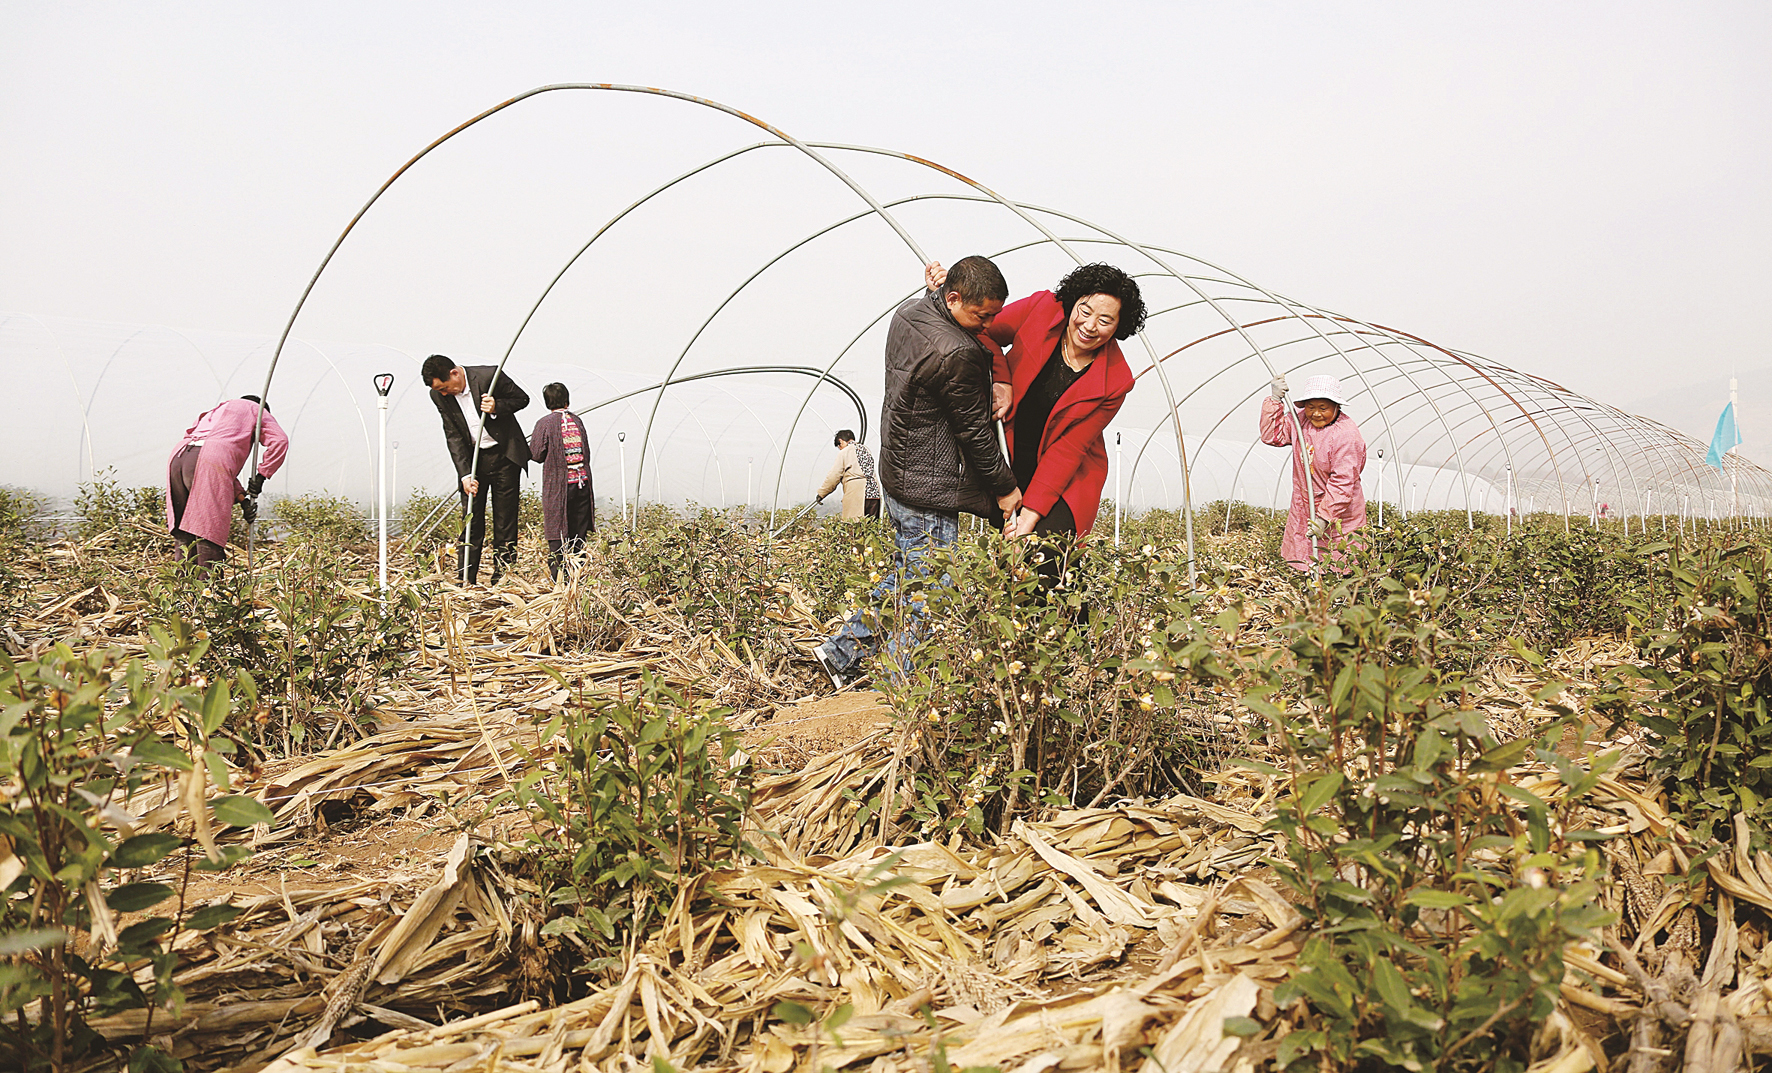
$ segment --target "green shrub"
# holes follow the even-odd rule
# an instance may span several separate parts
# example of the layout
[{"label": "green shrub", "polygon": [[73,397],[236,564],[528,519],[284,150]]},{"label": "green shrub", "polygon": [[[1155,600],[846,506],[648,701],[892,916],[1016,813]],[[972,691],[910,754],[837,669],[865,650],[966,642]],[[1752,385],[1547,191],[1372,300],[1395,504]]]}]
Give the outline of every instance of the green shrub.
[{"label": "green shrub", "polygon": [[321,493],[311,493],[293,497],[281,497],[271,502],[270,517],[284,538],[335,547],[360,545],[370,539],[368,517],[361,509],[345,498]]},{"label": "green shrub", "polygon": [[48,535],[48,499],[32,490],[0,486],[0,545],[39,540]]},{"label": "green shrub", "polygon": [[566,980],[575,972],[599,972],[611,966],[630,936],[644,934],[667,913],[683,888],[711,868],[730,862],[735,852],[751,851],[741,837],[741,826],[751,798],[751,769],[725,719],[730,711],[692,699],[646,674],[633,691],[581,695],[539,732],[540,749],[560,739],[552,761],[532,765],[528,774],[494,801],[493,808],[512,803],[532,816],[531,830],[523,837],[545,897],[543,936],[560,941],[552,951]]},{"label": "green shrub", "polygon": [[75,510],[78,517],[75,533],[77,539],[85,541],[106,533],[116,533],[127,542],[138,542],[153,535],[142,531],[149,528],[164,534],[166,523],[165,491],[158,487],[123,488],[116,480],[114,469],[108,468],[99,472],[93,480],[79,486],[75,502]]},{"label": "green shrub", "polygon": [[1370,580],[1393,577],[1414,588],[1444,587],[1453,595],[1441,610],[1440,625],[1468,645],[1462,650],[1476,657],[1504,649],[1507,637],[1517,637],[1536,648],[1557,649],[1579,636],[1623,633],[1628,608],[1651,597],[1654,578],[1634,550],[1644,542],[1638,533],[1626,538],[1620,528],[1574,527],[1565,535],[1560,524],[1531,527],[1517,526],[1510,537],[1501,519],[1479,517],[1477,529],[1468,529],[1462,512],[1419,512],[1368,529],[1359,572]]},{"label": "green shrub", "polygon": [[464,522],[460,494],[433,495],[414,488],[393,519],[404,549],[410,554],[422,557],[456,544],[463,530]]},{"label": "green shrub", "polygon": [[[664,506],[650,505],[642,509],[634,527],[610,526],[599,529],[594,545],[595,559],[608,567],[599,578],[616,610],[625,613],[651,603],[667,610],[695,633],[716,635],[742,658],[769,667],[786,658],[802,659],[793,635],[783,624],[797,618],[793,605],[800,586],[792,584],[790,563],[800,563],[801,576],[833,576],[837,571],[815,565],[841,560],[850,532],[841,529],[831,536],[800,536],[786,543],[772,543],[761,529],[735,524],[722,512],[706,511],[684,518]],[[601,602],[589,597],[586,616],[604,616]]]},{"label": "green shrub", "polygon": [[262,566],[256,579],[240,571],[212,575],[199,585],[177,567],[167,570],[147,587],[159,616],[178,615],[202,631],[207,644],[198,666],[210,676],[231,677],[244,670],[265,685],[263,703],[228,728],[254,747],[272,755],[294,755],[329,742],[356,740],[371,721],[380,689],[409,664],[420,634],[420,593],[408,583],[392,582],[385,598],[368,583],[360,590],[341,574],[329,549],[315,542],[300,543],[282,560]]},{"label": "green shrub", "polygon": [[[1111,545],[1091,544],[1081,549],[970,537],[929,556],[926,576],[906,578],[897,595],[869,608],[877,635],[890,639],[904,630],[922,639],[909,651],[895,651],[891,640],[876,663],[875,681],[890,697],[896,718],[915,727],[916,770],[908,776],[909,812],[925,830],[1007,831],[1018,816],[1053,803],[1087,805],[1116,797],[1200,790],[1195,768],[1217,766],[1225,757],[1228,734],[1191,695],[1155,697],[1138,684],[1126,661],[1140,657],[1165,625],[1193,623],[1199,598],[1188,590],[1186,556],[1174,545],[1116,552]],[[852,577],[847,596],[866,599],[875,583],[892,569],[890,542],[883,535],[870,545],[865,574]],[[1046,591],[1037,570],[1044,556],[1064,556],[1065,585]]]},{"label": "green shrub", "polygon": [[[253,685],[249,677],[203,684],[188,671],[205,647],[180,619],[154,629],[147,660],[122,664],[116,650],[75,651],[58,645],[38,659],[16,662],[0,652],[0,778],[16,790],[0,799],[1,873],[8,879],[0,905],[0,1051],[15,1069],[68,1069],[105,1043],[85,1025],[87,1016],[143,1007],[150,1012],[128,1066],[133,1070],[175,1070],[177,1062],[152,1048],[154,1012],[183,1000],[173,980],[178,936],[213,929],[239,912],[227,905],[192,907],[185,894],[192,871],[221,871],[245,857],[244,848],[216,846],[212,826],[269,822],[270,812],[250,797],[225,796],[214,799],[194,827],[205,853],[194,856],[188,843],[165,830],[116,829],[121,807],[148,785],[184,781],[198,800],[210,781],[228,789],[228,768],[221,758],[237,750],[223,728],[233,712],[252,703]],[[178,885],[138,879],[138,870],[161,862],[176,851],[182,856]],[[171,902],[173,907],[117,930],[114,914],[144,912]],[[34,1024],[22,1012],[32,1002],[42,1011]],[[157,728],[171,725],[170,739]]]},{"label": "green shrub", "polygon": [[[1296,1009],[1294,1030],[1282,1040],[1277,1061],[1289,1069],[1414,1067],[1524,1070],[1533,1027],[1553,1012],[1564,975],[1564,944],[1588,937],[1612,918],[1596,904],[1604,864],[1585,832],[1575,830],[1575,810],[1601,773],[1576,768],[1548,749],[1565,727],[1560,721],[1540,738],[1538,758],[1556,765],[1569,791],[1554,806],[1513,782],[1506,769],[1528,756],[1533,740],[1498,741],[1479,713],[1462,703],[1469,657],[1440,625],[1450,594],[1443,588],[1421,591],[1387,576],[1369,587],[1346,581],[1323,595],[1309,614],[1280,627],[1290,646],[1277,656],[1249,655],[1259,683],[1244,702],[1271,722],[1285,764],[1277,773],[1288,788],[1270,825],[1284,836],[1284,858],[1270,862],[1294,893],[1307,924],[1299,971],[1275,991],[1276,1003]],[[1539,696],[1560,692],[1564,683],[1552,683]]]},{"label": "green shrub", "polygon": [[1649,769],[1662,780],[1675,815],[1693,827],[1700,845],[1729,841],[1731,816],[1742,814],[1754,848],[1769,848],[1767,825],[1772,818],[1772,718],[1767,715],[1772,683],[1772,552],[1758,545],[1701,543],[1696,551],[1683,552],[1676,544],[1644,548],[1644,558],[1665,577],[1672,604],[1637,603],[1633,620],[1645,631],[1636,639],[1644,662],[1623,670],[1624,686],[1631,678],[1648,686],[1647,696],[1633,698],[1627,689],[1603,698],[1618,719],[1630,718],[1643,727],[1658,752]]}]

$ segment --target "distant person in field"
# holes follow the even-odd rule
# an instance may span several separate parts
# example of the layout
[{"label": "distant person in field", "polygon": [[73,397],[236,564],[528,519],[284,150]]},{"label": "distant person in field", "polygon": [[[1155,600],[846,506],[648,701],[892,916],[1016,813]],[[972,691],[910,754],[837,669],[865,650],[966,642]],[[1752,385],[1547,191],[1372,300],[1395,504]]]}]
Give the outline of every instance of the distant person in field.
[{"label": "distant person in field", "polygon": [[565,384],[554,382],[543,387],[543,400],[550,412],[535,423],[528,442],[531,458],[542,465],[542,502],[550,577],[558,581],[563,570],[575,566],[589,534],[594,531],[594,499],[587,434],[580,418],[570,410],[570,396]]},{"label": "distant person in field", "polygon": [[855,445],[857,457],[866,481],[863,508],[864,517],[871,519],[879,519],[882,512],[882,492],[878,482],[874,456],[864,444],[858,441]]},{"label": "distant person in field", "polygon": [[[167,515],[169,528],[181,547],[181,555],[207,574],[224,558],[235,503],[239,503],[249,526],[256,518],[256,499],[266,479],[278,471],[288,450],[288,437],[264,405],[261,426],[259,396],[249,395],[222,403],[200,415],[184,435],[169,460],[167,491]],[[260,425],[259,442],[264,449],[256,471],[244,488],[237,478],[251,451],[255,425]]]},{"label": "distant person in field", "polygon": [[[927,553],[957,541],[962,510],[999,522],[1021,505],[1022,494],[998,445],[991,418],[992,359],[978,338],[1002,308],[1009,291],[1000,269],[986,257],[971,256],[954,263],[941,286],[900,306],[891,317],[885,349],[885,376],[879,473],[884,507],[895,533],[895,570],[881,579],[870,599],[881,602],[896,592],[906,572],[921,576]],[[815,651],[817,660],[839,690],[855,678],[863,659],[880,649],[882,642],[868,624],[872,612],[864,606]],[[914,631],[893,644],[902,663],[904,649],[914,641]]]},{"label": "distant person in field", "polygon": [[[1354,420],[1344,412],[1346,401],[1339,381],[1330,375],[1308,376],[1294,400],[1298,425],[1303,433],[1303,448],[1293,450],[1292,496],[1281,548],[1283,558],[1297,570],[1309,570],[1314,560],[1313,549],[1340,564],[1348,538],[1366,523],[1365,501],[1361,480],[1367,457],[1366,444]],[[1295,426],[1286,406],[1288,383],[1283,375],[1274,376],[1270,396],[1263,400],[1259,429],[1262,442],[1275,446],[1293,446]],[[1311,483],[1307,485],[1305,466],[1309,464]]]},{"label": "distant person in field", "polygon": [[[491,583],[495,585],[516,556],[521,476],[531,457],[529,443],[515,416],[531,401],[525,391],[507,375],[499,374],[494,386],[495,365],[463,367],[447,356],[433,354],[421,365],[421,379],[431,387],[431,398],[441,416],[446,442],[459,477],[464,503],[472,505],[469,524],[463,535],[461,550],[465,563],[465,579],[470,585],[477,582],[485,534],[488,491],[493,515],[493,560]],[[475,432],[480,450],[475,464]]]},{"label": "distant person in field", "polygon": [[832,468],[817,491],[816,500],[821,501],[841,485],[842,489],[841,519],[849,521],[880,517],[880,492],[875,482],[873,460],[864,446],[857,441],[853,430],[843,429],[836,433],[834,441],[838,454]]}]

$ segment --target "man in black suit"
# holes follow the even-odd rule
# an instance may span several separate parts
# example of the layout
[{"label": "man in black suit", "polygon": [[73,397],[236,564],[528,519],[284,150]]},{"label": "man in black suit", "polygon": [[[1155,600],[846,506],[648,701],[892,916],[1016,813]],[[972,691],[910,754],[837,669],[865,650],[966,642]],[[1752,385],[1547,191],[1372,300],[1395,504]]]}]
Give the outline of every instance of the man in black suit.
[{"label": "man in black suit", "polygon": [[[497,584],[505,567],[514,561],[518,535],[519,479],[531,457],[527,439],[514,415],[529,404],[529,397],[508,375],[498,375],[496,386],[491,385],[497,368],[489,365],[462,367],[446,356],[433,354],[421,366],[421,378],[431,386],[431,398],[441,415],[446,441],[460,479],[464,501],[471,497],[472,509],[463,545],[467,583],[476,583],[484,539],[487,496],[489,490],[493,520],[493,565],[491,583]],[[475,430],[480,432],[477,466],[475,462]]]}]

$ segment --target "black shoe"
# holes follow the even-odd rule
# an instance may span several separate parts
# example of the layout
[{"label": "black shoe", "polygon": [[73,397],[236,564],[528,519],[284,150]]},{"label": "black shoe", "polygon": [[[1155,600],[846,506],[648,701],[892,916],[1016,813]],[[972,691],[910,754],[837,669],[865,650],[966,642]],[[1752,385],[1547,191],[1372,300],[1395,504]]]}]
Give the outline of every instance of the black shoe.
[{"label": "black shoe", "polygon": [[835,652],[827,641],[819,645],[814,651],[815,660],[831,681],[835,689],[840,691],[848,687],[855,679],[855,674],[840,670],[835,662]]}]

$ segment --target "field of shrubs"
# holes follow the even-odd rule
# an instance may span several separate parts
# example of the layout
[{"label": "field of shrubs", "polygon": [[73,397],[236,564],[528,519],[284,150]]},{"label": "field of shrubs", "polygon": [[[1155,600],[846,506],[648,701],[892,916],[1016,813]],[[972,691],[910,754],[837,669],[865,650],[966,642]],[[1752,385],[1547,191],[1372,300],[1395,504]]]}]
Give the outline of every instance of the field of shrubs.
[{"label": "field of shrubs", "polygon": [[[494,589],[453,583],[452,512],[418,532],[435,500],[407,502],[383,594],[367,522],[351,505],[319,496],[278,502],[221,576],[196,580],[174,562],[155,493],[96,481],[59,520],[26,492],[0,493],[0,1068],[36,1070],[1025,1070],[1719,1070],[1763,1068],[1772,1054],[1772,719],[1772,541],[1758,525],[1518,520],[1389,511],[1348,570],[1314,579],[1277,562],[1281,515],[1236,503],[1202,507],[1192,563],[1176,513],[1150,510],[1079,548],[1015,544],[977,529],[877,615],[883,629],[919,624],[918,647],[834,698],[808,651],[890,568],[890,532],[876,523],[800,520],[772,541],[764,512],[644,508],[631,526],[605,515],[579,576],[550,586],[533,516],[513,576]],[[1063,585],[1042,590],[1034,557],[1063,555]]]}]

